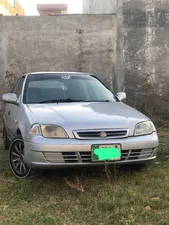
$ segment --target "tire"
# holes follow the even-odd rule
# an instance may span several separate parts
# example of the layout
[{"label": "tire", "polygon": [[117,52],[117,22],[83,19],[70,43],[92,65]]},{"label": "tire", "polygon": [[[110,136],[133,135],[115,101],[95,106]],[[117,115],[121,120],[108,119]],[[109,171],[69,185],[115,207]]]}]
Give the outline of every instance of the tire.
[{"label": "tire", "polygon": [[25,164],[24,159],[24,142],[21,136],[20,135],[14,139],[11,144],[9,148],[9,156],[8,154],[9,165],[11,169],[11,170],[16,177],[22,179],[29,177],[31,173],[31,168],[30,168]]},{"label": "tire", "polygon": [[2,136],[3,140],[4,150],[9,150],[9,148],[10,144],[8,143],[10,143],[8,137],[7,138],[7,133],[5,128],[3,128]]}]

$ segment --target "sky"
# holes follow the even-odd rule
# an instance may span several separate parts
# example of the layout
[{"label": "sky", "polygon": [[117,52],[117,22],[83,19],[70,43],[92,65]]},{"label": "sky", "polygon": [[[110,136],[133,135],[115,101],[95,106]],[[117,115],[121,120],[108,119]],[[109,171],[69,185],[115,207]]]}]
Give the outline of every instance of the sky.
[{"label": "sky", "polygon": [[69,11],[69,13],[75,14],[77,13],[81,13],[82,11],[82,0],[19,0],[19,1],[24,8],[25,11],[25,15],[39,15],[39,14],[36,9],[36,4],[49,4],[62,3],[60,4],[68,3]]}]

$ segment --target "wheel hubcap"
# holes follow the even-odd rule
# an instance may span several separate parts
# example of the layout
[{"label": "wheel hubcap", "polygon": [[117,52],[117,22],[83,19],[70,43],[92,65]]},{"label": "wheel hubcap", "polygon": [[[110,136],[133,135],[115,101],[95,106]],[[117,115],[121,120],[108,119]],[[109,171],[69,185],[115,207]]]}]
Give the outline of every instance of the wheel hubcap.
[{"label": "wheel hubcap", "polygon": [[19,140],[14,143],[13,144],[11,148],[10,155],[10,161],[12,169],[16,175],[21,177],[26,175],[30,170],[26,165],[24,161],[24,144],[22,140]]}]

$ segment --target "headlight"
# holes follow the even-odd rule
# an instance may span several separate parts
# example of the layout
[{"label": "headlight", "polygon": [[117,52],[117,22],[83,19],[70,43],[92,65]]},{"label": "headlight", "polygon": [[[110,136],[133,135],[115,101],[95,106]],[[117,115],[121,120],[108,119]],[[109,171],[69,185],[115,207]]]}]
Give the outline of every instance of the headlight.
[{"label": "headlight", "polygon": [[30,134],[33,135],[40,135],[46,138],[68,138],[68,136],[66,132],[65,133],[64,129],[58,126],[52,125],[43,125],[35,124],[31,127],[30,132]]},{"label": "headlight", "polygon": [[147,122],[142,122],[136,125],[134,133],[135,136],[144,135],[146,135],[151,134],[151,133],[156,131],[155,127],[151,121],[145,121]]},{"label": "headlight", "polygon": [[67,133],[63,130],[64,129],[58,126],[52,125],[41,125],[42,135],[47,138],[68,138],[68,137]]}]

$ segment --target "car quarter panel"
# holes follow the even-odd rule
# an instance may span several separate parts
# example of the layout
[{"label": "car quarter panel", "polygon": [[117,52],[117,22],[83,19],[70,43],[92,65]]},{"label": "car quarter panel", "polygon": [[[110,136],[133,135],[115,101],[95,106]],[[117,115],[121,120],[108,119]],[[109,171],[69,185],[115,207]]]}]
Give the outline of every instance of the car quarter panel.
[{"label": "car quarter panel", "polygon": [[33,114],[32,114],[27,106],[23,104],[18,105],[20,106],[13,106],[15,107],[12,111],[11,115],[11,119],[13,122],[13,133],[16,137],[17,133],[18,128],[19,129],[21,133],[22,137],[25,141],[29,141],[29,134],[31,125],[36,122],[36,120]]}]

